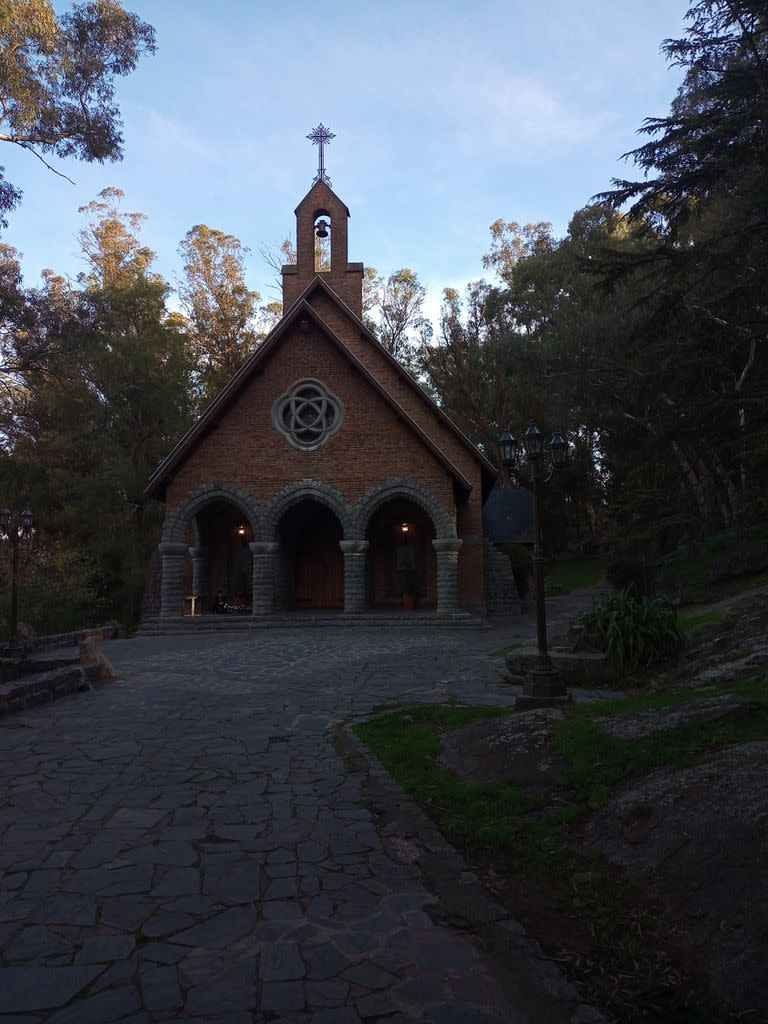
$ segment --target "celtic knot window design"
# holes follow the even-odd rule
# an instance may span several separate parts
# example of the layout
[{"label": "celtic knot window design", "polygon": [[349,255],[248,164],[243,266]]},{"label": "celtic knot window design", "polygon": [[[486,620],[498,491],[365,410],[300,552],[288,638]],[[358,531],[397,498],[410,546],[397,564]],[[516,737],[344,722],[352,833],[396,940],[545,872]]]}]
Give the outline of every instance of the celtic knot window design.
[{"label": "celtic knot window design", "polygon": [[275,402],[272,412],[272,424],[294,447],[307,452],[323,445],[342,425],[344,414],[342,402],[319,381],[306,378],[297,382]]}]

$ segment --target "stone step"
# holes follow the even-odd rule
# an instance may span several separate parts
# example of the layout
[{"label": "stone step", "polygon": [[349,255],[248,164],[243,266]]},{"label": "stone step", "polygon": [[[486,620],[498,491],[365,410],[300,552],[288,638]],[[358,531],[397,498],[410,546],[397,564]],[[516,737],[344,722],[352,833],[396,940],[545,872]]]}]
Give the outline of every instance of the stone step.
[{"label": "stone step", "polygon": [[31,656],[22,658],[13,656],[0,658],[0,683],[7,683],[43,672],[48,672],[61,668],[65,668],[79,664],[79,654],[76,648],[74,651],[35,654]]},{"label": "stone step", "polygon": [[26,675],[13,681],[0,684],[0,716],[57,699],[59,697],[89,688],[79,663]]},{"label": "stone step", "polygon": [[186,616],[146,619],[137,631],[137,636],[150,636],[185,633],[250,631],[259,629],[356,628],[488,629],[492,627],[483,619],[465,612],[443,615],[419,612],[398,614],[380,614],[370,613],[357,615],[340,613],[333,615],[290,614],[259,617],[228,615]]},{"label": "stone step", "polygon": [[[611,666],[604,654],[592,651],[573,651],[568,648],[554,646],[549,649],[550,659],[556,671],[565,681],[567,685],[580,686],[591,686],[604,684],[613,685],[619,681],[620,676]],[[518,648],[505,657],[509,678],[516,682],[525,677],[538,663],[538,649],[532,645]]]}]

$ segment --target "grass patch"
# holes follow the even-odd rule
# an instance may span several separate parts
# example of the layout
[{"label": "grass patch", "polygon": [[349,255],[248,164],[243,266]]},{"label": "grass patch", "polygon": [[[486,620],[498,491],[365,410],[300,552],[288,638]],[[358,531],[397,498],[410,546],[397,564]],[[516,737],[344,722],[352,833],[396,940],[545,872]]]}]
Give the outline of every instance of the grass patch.
[{"label": "grass patch", "polygon": [[549,562],[546,571],[546,583],[551,590],[555,590],[559,593],[569,593],[573,590],[593,586],[601,582],[604,577],[605,566],[599,559],[583,557],[569,557],[565,556]]},{"label": "grass patch", "polygon": [[491,657],[501,657],[511,653],[525,645],[522,641],[517,641],[492,653]]},{"label": "grass patch", "polygon": [[472,849],[488,852],[501,851],[504,857],[534,856],[538,851],[531,846],[534,836],[524,834],[521,823],[526,813],[542,804],[541,797],[531,796],[512,783],[499,785],[464,782],[438,764],[442,732],[467,724],[500,716],[504,712],[494,709],[439,705],[415,707],[387,714],[355,727],[355,731],[368,744],[406,792],[412,796],[438,821],[443,832],[453,844],[464,850]]},{"label": "grass patch", "polygon": [[[718,722],[702,723],[628,742],[604,734],[592,719],[601,714],[623,714],[679,706],[702,695],[692,690],[637,696],[570,708],[552,730],[554,750],[566,765],[564,782],[553,794],[510,781],[499,784],[467,783],[439,764],[442,734],[459,726],[499,716],[502,712],[492,709],[438,705],[397,710],[354,727],[399,784],[430,814],[448,840],[507,897],[513,911],[535,932],[540,907],[530,910],[531,893],[541,892],[547,915],[562,914],[562,934],[553,940],[550,928],[548,950],[572,965],[573,975],[587,997],[623,1014],[622,1020],[640,1020],[647,1005],[665,1006],[664,1021],[721,1021],[729,1018],[703,1011],[656,941],[653,919],[628,884],[589,853],[574,849],[569,828],[590,810],[603,805],[616,785],[661,766],[686,766],[704,758],[726,744],[768,738],[768,694],[763,680],[729,691],[745,693],[760,706]],[[588,958],[568,947],[578,924],[592,936]]]},{"label": "grass patch", "polygon": [[592,721],[586,718],[574,719],[553,726],[553,747],[567,763],[566,784],[571,792],[571,800],[587,809],[596,809],[605,803],[614,787],[630,778],[637,777],[661,767],[683,768],[696,763],[723,746],[733,743],[768,739],[768,702],[758,710],[748,709],[716,722],[692,725],[654,734],[634,741],[623,741],[606,734]]},{"label": "grass patch", "polygon": [[[664,690],[651,693],[645,692],[636,692],[626,696],[617,696],[616,698],[572,705],[568,710],[569,719],[600,717],[607,715],[628,715],[644,711],[659,710],[679,706],[701,696],[712,696],[722,691],[713,689],[693,691],[689,689]],[[730,689],[722,692],[734,692]]]},{"label": "grass patch", "polygon": [[700,626],[710,624],[718,623],[724,618],[725,612],[722,610],[713,610],[693,615],[683,613],[678,615],[678,623],[680,628],[683,633],[687,633]]}]

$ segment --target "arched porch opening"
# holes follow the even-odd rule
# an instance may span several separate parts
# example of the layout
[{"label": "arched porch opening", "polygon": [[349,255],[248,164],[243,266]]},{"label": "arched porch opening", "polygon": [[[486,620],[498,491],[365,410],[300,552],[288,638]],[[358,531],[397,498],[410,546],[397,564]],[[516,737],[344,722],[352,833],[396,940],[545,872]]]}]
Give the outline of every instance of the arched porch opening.
[{"label": "arched porch opening", "polygon": [[395,497],[386,502],[373,513],[368,522],[366,536],[368,543],[368,603],[371,608],[411,607],[434,608],[437,603],[437,562],[433,541],[437,535],[431,516],[420,506],[407,498]]},{"label": "arched porch opening", "polygon": [[196,513],[196,543],[190,548],[192,567],[192,590],[196,614],[215,613],[245,613],[251,611],[252,593],[252,557],[249,545],[254,538],[252,529],[247,519],[235,505],[223,500],[215,500],[204,506]]},{"label": "arched porch opening", "polygon": [[277,594],[279,606],[287,610],[340,609],[344,607],[344,557],[340,544],[345,534],[340,520],[328,506],[310,498],[305,498],[292,505],[281,517],[278,526],[279,552],[279,566],[277,574]]}]

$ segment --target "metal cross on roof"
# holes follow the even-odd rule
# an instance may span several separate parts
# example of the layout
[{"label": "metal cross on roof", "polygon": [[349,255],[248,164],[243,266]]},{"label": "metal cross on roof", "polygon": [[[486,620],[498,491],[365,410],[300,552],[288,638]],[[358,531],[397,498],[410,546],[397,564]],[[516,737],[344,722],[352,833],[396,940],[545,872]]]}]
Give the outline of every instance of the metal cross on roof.
[{"label": "metal cross on roof", "polygon": [[321,122],[306,138],[311,141],[319,147],[319,163],[317,173],[313,181],[313,185],[321,181],[326,183],[330,188],[331,182],[325,171],[324,154],[324,146],[335,138],[335,134],[326,129]]}]

